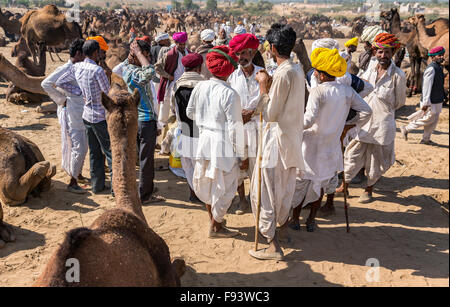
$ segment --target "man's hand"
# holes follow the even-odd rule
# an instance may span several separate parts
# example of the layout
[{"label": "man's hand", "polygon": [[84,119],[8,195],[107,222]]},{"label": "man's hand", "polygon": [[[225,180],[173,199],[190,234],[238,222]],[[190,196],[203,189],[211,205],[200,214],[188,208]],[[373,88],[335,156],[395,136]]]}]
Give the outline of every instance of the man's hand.
[{"label": "man's hand", "polygon": [[244,125],[250,121],[251,121],[252,118],[255,112],[254,110],[249,110],[243,109],[242,112],[243,123]]},{"label": "man's hand", "polygon": [[249,159],[245,159],[247,160],[242,161],[240,167],[240,169],[244,171],[247,170],[248,170],[249,166]]},{"label": "man's hand", "polygon": [[137,42],[138,41],[133,41],[130,46],[130,53],[131,53],[136,56],[140,55],[141,53],[142,55],[142,51],[140,47]]},{"label": "man's hand", "polygon": [[422,111],[426,112],[428,110],[429,106],[423,106],[422,109]]},{"label": "man's hand", "polygon": [[171,76],[167,79],[170,81],[174,81],[174,76]]}]

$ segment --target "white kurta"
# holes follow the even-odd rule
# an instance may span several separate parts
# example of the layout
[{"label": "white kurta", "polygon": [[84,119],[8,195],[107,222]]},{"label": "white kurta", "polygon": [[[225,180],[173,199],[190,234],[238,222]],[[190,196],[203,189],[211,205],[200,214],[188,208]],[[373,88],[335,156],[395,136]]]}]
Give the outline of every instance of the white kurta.
[{"label": "white kurta", "polygon": [[199,82],[192,92],[186,114],[191,119],[195,121],[199,129],[199,141],[195,157],[196,163],[193,178],[193,185],[196,195],[205,203],[211,205],[214,218],[217,222],[222,222],[225,214],[230,206],[237,189],[239,170],[238,162],[245,159],[243,134],[242,111],[239,96],[226,82],[213,77],[211,80]]},{"label": "white kurta", "polygon": [[[297,186],[295,198],[293,201],[293,206],[300,204],[306,194],[310,197],[303,203],[306,205],[319,199],[322,188],[326,188],[325,184],[329,184],[331,180],[338,173],[343,171],[343,160],[340,139],[350,108],[358,112],[355,120],[353,121],[356,126],[354,129],[360,130],[363,125],[369,121],[371,114],[371,109],[365,101],[349,86],[334,81],[322,83],[311,91],[307,105],[304,120],[304,127],[302,148],[302,152],[305,164],[305,170],[302,175],[299,171],[297,177]],[[310,180],[311,184],[298,183]],[[306,186],[309,190],[300,190]]]},{"label": "white kurta", "polygon": [[437,125],[439,120],[439,116],[442,110],[442,103],[432,104],[430,99],[432,87],[434,81],[435,71],[433,67],[428,67],[424,72],[423,76],[422,97],[420,105],[421,108],[425,106],[430,107],[421,116],[417,118],[412,121],[405,127],[407,132],[423,127],[424,131],[423,136],[423,141],[429,141]]},{"label": "white kurta", "polygon": [[[56,88],[55,83],[63,74],[69,70],[73,63],[69,60],[66,64],[58,68],[43,81],[41,85],[50,97],[58,106],[58,118],[61,126],[62,152],[62,169],[73,178],[77,178],[81,174],[88,148],[87,138],[82,117],[84,106],[84,101],[82,96],[77,96],[61,89]],[[64,102],[66,102],[66,108],[63,107]],[[78,86],[75,80],[74,86]]]},{"label": "white kurta", "polygon": [[364,125],[356,138],[346,147],[344,164],[346,181],[349,182],[354,178],[362,167],[366,168],[369,186],[374,185],[385,172],[392,166],[395,161],[395,156],[394,143],[396,132],[395,111],[404,105],[406,100],[406,78],[404,72],[392,63],[383,76],[376,83],[377,73],[377,65],[369,65],[368,69],[362,76],[362,78],[369,81],[374,87],[374,91],[367,97],[366,101],[372,109],[372,115],[368,123]]},{"label": "white kurta", "polygon": [[[291,60],[285,60],[275,72],[269,95],[262,95],[258,109],[262,111],[266,125],[263,132],[263,151],[262,155],[261,172],[261,214],[259,222],[260,233],[270,242],[274,239],[277,224],[283,225],[288,218],[293,196],[295,191],[296,169],[304,170],[304,166],[301,147],[303,132],[303,124],[305,88],[305,81],[304,74],[300,66],[293,64]],[[253,212],[256,219],[256,208],[258,196],[258,162],[255,166],[252,179],[251,200]]]},{"label": "white kurta", "polygon": [[[241,105],[242,109],[249,110],[255,110],[259,101],[260,91],[259,83],[255,80],[256,73],[263,69],[262,67],[254,66],[253,74],[247,78],[244,73],[240,65],[239,68],[230,75],[228,82],[232,88],[236,90],[240,97]],[[256,162],[256,158],[258,147],[258,136],[259,118],[258,116],[254,116],[251,121],[244,125],[244,134],[246,155],[249,157],[249,167],[247,171],[240,171],[239,185],[241,185],[247,177],[251,178],[254,166]]]}]

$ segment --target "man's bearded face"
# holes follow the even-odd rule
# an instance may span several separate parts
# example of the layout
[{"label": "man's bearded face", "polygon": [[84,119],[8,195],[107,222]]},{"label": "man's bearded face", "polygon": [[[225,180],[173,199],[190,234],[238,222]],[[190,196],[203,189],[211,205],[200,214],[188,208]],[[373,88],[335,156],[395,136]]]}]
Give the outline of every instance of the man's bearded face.
[{"label": "man's bearded face", "polygon": [[390,63],[394,53],[394,49],[392,48],[380,48],[376,50],[376,57],[380,65],[385,66],[389,66]]},{"label": "man's bearded face", "polygon": [[442,64],[444,62],[445,58],[444,59],[444,54],[440,54],[442,55],[437,55],[432,57],[432,60],[439,64]]},{"label": "man's bearded face", "polygon": [[256,52],[256,50],[250,49],[245,49],[243,50],[235,53],[239,60],[239,64],[243,67],[247,67],[251,65],[252,63],[252,61]]}]

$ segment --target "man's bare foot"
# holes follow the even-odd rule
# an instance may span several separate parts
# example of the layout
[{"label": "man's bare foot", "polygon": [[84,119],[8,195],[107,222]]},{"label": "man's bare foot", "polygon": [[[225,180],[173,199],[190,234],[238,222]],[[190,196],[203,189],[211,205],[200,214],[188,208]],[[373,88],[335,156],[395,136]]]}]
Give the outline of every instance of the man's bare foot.
[{"label": "man's bare foot", "polygon": [[242,234],[238,231],[229,229],[222,225],[221,224],[220,228],[217,228],[213,226],[210,228],[208,237],[212,239],[217,238],[229,238],[241,235]]},{"label": "man's bare foot", "polygon": [[344,189],[346,192],[347,197],[349,196],[348,187],[344,187],[344,183],[343,185],[342,183],[340,187],[336,189],[335,193],[337,194],[341,194],[343,195],[344,193]]}]

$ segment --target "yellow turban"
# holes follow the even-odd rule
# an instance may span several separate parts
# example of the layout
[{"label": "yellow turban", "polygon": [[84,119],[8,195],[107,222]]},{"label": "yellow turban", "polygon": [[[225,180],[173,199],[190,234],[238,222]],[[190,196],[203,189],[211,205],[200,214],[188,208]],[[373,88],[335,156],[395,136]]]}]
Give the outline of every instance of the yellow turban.
[{"label": "yellow turban", "polygon": [[353,46],[357,47],[358,45],[358,37],[355,37],[349,40],[345,43],[345,47],[348,47],[353,45]]},{"label": "yellow turban", "polygon": [[102,36],[95,36],[93,37],[89,37],[85,40],[94,40],[98,42],[100,46],[100,47],[103,51],[107,51],[109,48],[106,42]]},{"label": "yellow turban", "polygon": [[265,51],[268,51],[270,47],[270,45],[269,41],[266,40],[263,45]]},{"label": "yellow turban", "polygon": [[342,77],[346,72],[347,68],[347,64],[344,58],[341,57],[337,49],[317,48],[312,52],[311,59],[312,67],[319,71],[323,71],[334,77]]}]

